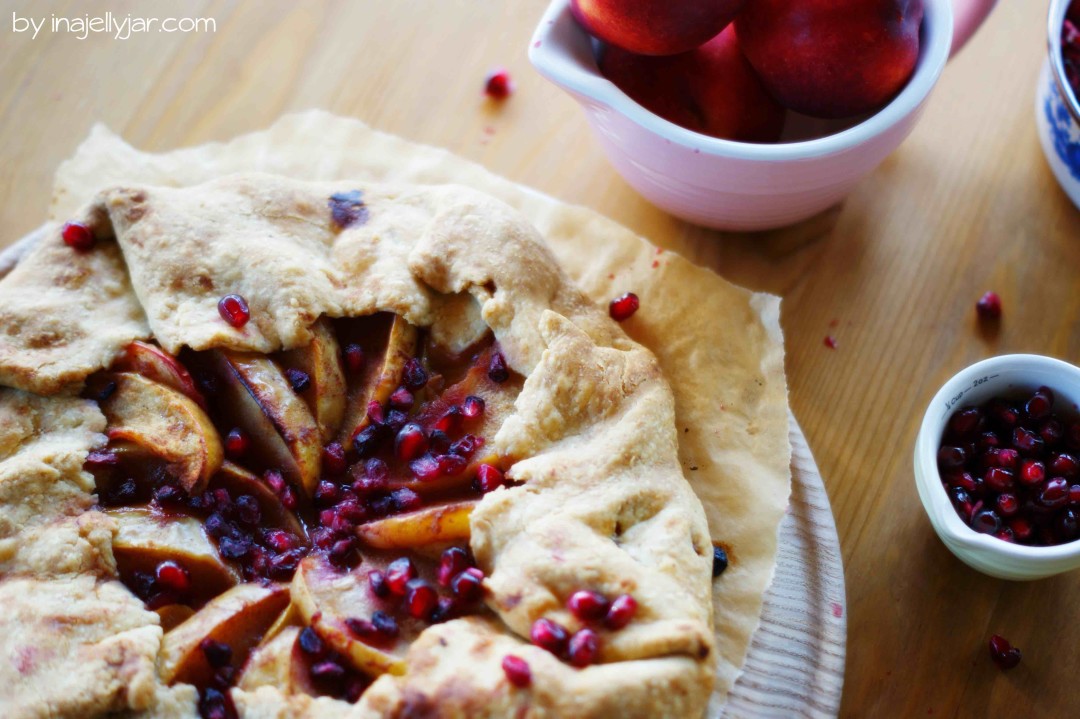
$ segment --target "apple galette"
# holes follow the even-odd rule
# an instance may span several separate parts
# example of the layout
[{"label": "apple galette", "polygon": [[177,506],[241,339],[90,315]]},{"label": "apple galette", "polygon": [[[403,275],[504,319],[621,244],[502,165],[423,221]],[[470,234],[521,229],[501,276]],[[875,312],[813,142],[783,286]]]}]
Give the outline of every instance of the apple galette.
[{"label": "apple galette", "polygon": [[653,357],[569,282],[535,231],[506,205],[466,188],[300,182],[269,175],[238,175],[187,188],[122,186],[110,190],[45,238],[0,284],[0,483],[0,643],[2,716],[90,717],[115,712],[167,717],[689,717],[702,715],[712,687],[716,662],[711,585],[715,557],[703,510],[679,467],[672,395]]}]

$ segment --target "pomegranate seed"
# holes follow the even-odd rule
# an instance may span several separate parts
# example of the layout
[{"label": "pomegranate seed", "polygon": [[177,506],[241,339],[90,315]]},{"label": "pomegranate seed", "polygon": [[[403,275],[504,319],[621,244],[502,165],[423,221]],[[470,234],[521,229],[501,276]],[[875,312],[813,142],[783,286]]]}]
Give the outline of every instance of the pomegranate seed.
[{"label": "pomegranate seed", "polygon": [[403,379],[405,387],[411,391],[415,391],[423,388],[428,383],[428,375],[421,363],[417,358],[411,358],[406,362],[403,374]]},{"label": "pomegranate seed", "polygon": [[407,411],[412,408],[414,401],[414,396],[406,387],[400,387],[392,393],[389,399],[389,403],[392,408]]},{"label": "pomegranate seed", "polygon": [[1031,455],[1041,452],[1043,445],[1043,439],[1027,428],[1021,427],[1017,427],[1013,433],[1013,444],[1022,454]]},{"label": "pomegranate seed", "polygon": [[207,687],[199,692],[198,711],[201,719],[236,719],[237,713],[230,696],[213,687]]},{"label": "pomegranate seed", "polygon": [[462,417],[462,410],[458,405],[452,405],[446,412],[434,425],[434,429],[440,431],[448,433],[457,432],[460,428]]},{"label": "pomegranate seed", "polygon": [[275,493],[280,494],[285,490],[286,486],[285,480],[281,473],[275,470],[268,470],[264,475],[264,479],[266,482]]},{"label": "pomegranate seed", "polygon": [[1033,529],[1029,520],[1023,517],[1014,517],[1009,523],[1009,527],[1012,531],[1015,538],[1019,541],[1026,541],[1032,537]]},{"label": "pomegranate seed", "polygon": [[322,466],[324,471],[333,476],[338,476],[343,474],[347,467],[347,463],[345,451],[342,445],[338,442],[332,442],[324,447],[322,455]]},{"label": "pomegranate seed", "polygon": [[485,78],[484,93],[489,97],[496,100],[504,100],[509,97],[515,87],[508,72],[505,69],[499,68],[490,72]]},{"label": "pomegranate seed", "polygon": [[1011,543],[1015,543],[1015,537],[1012,529],[1006,526],[1001,528],[1000,530],[993,535],[999,539]]},{"label": "pomegranate seed", "polygon": [[349,537],[336,541],[331,547],[328,556],[331,561],[336,564],[342,564],[347,563],[349,556],[355,547],[356,541],[356,537]]},{"label": "pomegranate seed", "polygon": [[1029,419],[1042,419],[1048,416],[1052,409],[1053,400],[1051,395],[1042,390],[1046,388],[1039,388],[1025,404],[1024,410]]},{"label": "pomegranate seed", "polygon": [[951,469],[962,467],[967,459],[966,451],[960,447],[944,446],[938,450],[937,459],[940,468]]},{"label": "pomegranate seed", "polygon": [[310,387],[311,383],[311,378],[309,374],[302,370],[294,368],[289,368],[285,370],[285,375],[295,393],[302,393]]},{"label": "pomegranate seed", "polygon": [[1009,490],[1013,485],[1013,472],[996,467],[991,467],[984,476],[984,481],[987,487],[997,492],[1003,492]]},{"label": "pomegranate seed", "polygon": [[334,540],[334,536],[332,531],[326,527],[320,527],[311,532],[312,543],[316,547],[323,550],[328,550],[332,545]]},{"label": "pomegranate seed", "polygon": [[1020,470],[1020,481],[1024,484],[1030,486],[1036,485],[1042,482],[1045,478],[1045,468],[1042,462],[1034,460],[1025,460],[1021,463]]},{"label": "pomegranate seed", "polygon": [[1020,504],[1016,495],[1008,493],[1001,493],[996,500],[996,509],[1001,516],[1008,517],[1014,516],[1019,509]]},{"label": "pomegranate seed", "polygon": [[1080,515],[1076,510],[1069,508],[1060,513],[1055,520],[1055,530],[1057,537],[1060,542],[1069,542],[1075,539],[1080,529]]},{"label": "pomegranate seed", "polygon": [[365,224],[369,217],[369,211],[363,199],[363,193],[359,190],[353,190],[335,193],[328,199],[328,204],[334,224],[341,230],[357,224]]},{"label": "pomegranate seed", "polygon": [[951,433],[959,437],[963,437],[974,433],[978,427],[983,414],[976,408],[968,407],[959,411],[950,418],[948,427]]},{"label": "pomegranate seed", "polygon": [[1072,484],[1069,489],[1069,503],[1075,505],[1080,504],[1080,484]]},{"label": "pomegranate seed", "polygon": [[1039,431],[1039,435],[1043,440],[1047,447],[1052,447],[1057,445],[1062,439],[1064,435],[1064,427],[1057,419],[1048,419],[1042,426]]},{"label": "pomegranate seed", "polygon": [[372,425],[382,425],[385,421],[385,413],[382,404],[376,400],[373,400],[368,403],[367,410],[367,418]]},{"label": "pomegranate seed", "polygon": [[119,463],[119,457],[115,452],[105,449],[103,450],[95,450],[88,453],[85,463],[89,468],[105,468],[115,466]]},{"label": "pomegranate seed", "polygon": [[567,601],[567,608],[578,620],[589,621],[603,619],[607,614],[611,603],[599,592],[588,590],[580,590],[573,593]]},{"label": "pomegranate seed", "polygon": [[237,427],[229,431],[225,443],[225,449],[227,454],[233,458],[239,458],[245,455],[249,448],[250,444],[250,440],[247,434],[241,428]]},{"label": "pomegranate seed", "polygon": [[345,365],[350,373],[357,374],[364,368],[365,360],[365,354],[361,346],[357,344],[348,344],[344,350]]},{"label": "pomegranate seed", "polygon": [[1005,670],[1011,669],[1018,665],[1021,660],[1021,654],[1020,650],[1014,647],[1004,638],[999,635],[993,635],[989,641],[989,647],[990,657],[1000,669]]},{"label": "pomegranate seed", "polygon": [[174,561],[166,560],[157,565],[155,572],[156,581],[161,586],[169,590],[179,593],[186,593],[190,587],[190,576],[187,570],[179,564]]},{"label": "pomegranate seed", "polygon": [[530,686],[532,681],[532,677],[530,668],[527,662],[523,659],[514,655],[506,655],[502,661],[502,668],[507,679],[513,686],[520,688],[526,688]]},{"label": "pomegranate seed", "polygon": [[467,467],[468,462],[465,458],[454,454],[445,454],[437,457],[436,460],[438,464],[440,474],[444,476],[455,476],[464,472]]},{"label": "pomegranate seed", "polygon": [[492,491],[504,484],[504,475],[499,469],[489,464],[481,464],[478,468],[475,483],[480,492],[487,493]]},{"label": "pomegranate seed", "polygon": [[358,432],[354,438],[354,446],[359,457],[366,458],[378,451],[385,437],[385,428],[379,423],[371,423]]},{"label": "pomegranate seed", "polygon": [[451,445],[448,434],[438,429],[433,429],[428,436],[429,444],[432,451],[437,454],[446,453]]},{"label": "pomegranate seed", "polygon": [[368,572],[368,581],[370,589],[375,596],[382,598],[389,596],[390,590],[386,582],[385,574],[378,570],[372,570]]},{"label": "pomegranate seed", "polygon": [[638,296],[632,292],[628,292],[612,300],[609,306],[609,313],[612,319],[618,322],[622,322],[634,315],[639,308],[640,302]]},{"label": "pomegranate seed", "polygon": [[1073,477],[1080,473],[1080,463],[1076,458],[1071,455],[1062,453],[1051,459],[1050,468],[1051,473],[1057,476]]},{"label": "pomegranate seed", "polygon": [[1007,427],[1014,427],[1019,420],[1019,412],[1003,400],[997,399],[992,401],[989,407],[990,412],[998,422]]},{"label": "pomegranate seed", "polygon": [[1019,454],[1015,449],[1005,448],[997,451],[996,457],[998,466],[1005,469],[1014,469],[1017,465],[1019,461]]},{"label": "pomegranate seed", "polygon": [[979,447],[984,449],[997,448],[1000,446],[1000,440],[998,436],[992,432],[985,432],[980,435],[978,442]]},{"label": "pomegranate seed", "polygon": [[404,596],[406,592],[406,586],[410,580],[416,578],[417,574],[416,569],[411,560],[406,557],[402,557],[391,562],[387,567],[385,573],[385,577],[388,588],[394,594],[400,596]]},{"label": "pomegranate seed", "polygon": [[402,487],[391,493],[390,498],[392,502],[394,511],[399,512],[406,512],[418,509],[422,504],[422,499],[418,493],[406,487]]},{"label": "pomegranate seed", "polygon": [[301,632],[299,636],[298,641],[301,651],[310,656],[319,657],[325,652],[325,646],[322,640],[312,627],[305,627]]},{"label": "pomegranate seed", "polygon": [[95,237],[89,227],[80,223],[72,222],[68,222],[63,227],[61,232],[64,243],[76,250],[85,252],[93,248],[95,244]]},{"label": "pomegranate seed", "polygon": [[582,668],[596,662],[599,652],[599,637],[593,630],[586,628],[575,633],[569,640],[568,657],[571,664],[576,667]]},{"label": "pomegranate seed", "polygon": [[283,530],[272,530],[266,533],[265,539],[267,544],[277,552],[281,553],[297,547],[298,541],[296,537],[290,533]]},{"label": "pomegranate seed", "polygon": [[427,451],[427,440],[421,427],[414,423],[409,423],[402,428],[395,438],[395,456],[402,461],[412,461]]},{"label": "pomegranate seed", "polygon": [[409,615],[417,619],[428,619],[438,605],[438,595],[434,587],[424,579],[411,579],[406,586],[405,604]]},{"label": "pomegranate seed", "polygon": [[311,668],[310,674],[313,678],[323,680],[338,680],[344,677],[345,673],[345,669],[338,663],[331,661],[325,661],[314,664]]},{"label": "pomegranate seed", "polygon": [[465,435],[447,448],[447,453],[468,459],[473,455],[478,448],[484,444],[484,440],[473,435]]},{"label": "pomegranate seed", "polygon": [[605,619],[605,623],[608,628],[615,630],[624,628],[632,619],[637,610],[637,602],[631,595],[622,595],[611,602],[609,610]]},{"label": "pomegranate seed", "polygon": [[218,668],[226,666],[230,664],[232,660],[232,651],[229,645],[207,637],[200,642],[199,647],[211,667]]},{"label": "pomegranate seed", "polygon": [[235,294],[230,294],[223,297],[218,304],[219,315],[230,325],[235,328],[241,328],[250,320],[250,311],[247,303],[245,299],[239,295]]},{"label": "pomegranate seed", "polygon": [[414,477],[419,480],[425,482],[432,481],[440,477],[440,470],[438,461],[431,454],[426,454],[409,463],[410,470]]},{"label": "pomegranate seed", "polygon": [[436,608],[429,620],[432,623],[441,623],[447,621],[455,616],[458,612],[458,603],[453,597],[440,597]]},{"label": "pomegranate seed", "polygon": [[976,532],[988,534],[995,534],[1000,528],[1000,520],[996,512],[992,510],[977,511],[972,518],[971,525]]},{"label": "pomegranate seed", "polygon": [[719,577],[728,567],[729,562],[727,552],[721,547],[714,545],[713,566],[712,572],[713,578]]},{"label": "pomegranate seed", "polygon": [[568,640],[568,633],[561,625],[547,618],[539,618],[532,625],[530,634],[531,642],[557,656],[561,655],[566,648]]},{"label": "pomegranate seed", "polygon": [[494,352],[491,357],[487,373],[490,380],[496,383],[503,383],[509,379],[509,371],[503,355],[498,352]]},{"label": "pomegranate seed", "polygon": [[997,293],[988,290],[976,303],[976,310],[979,317],[984,320],[992,320],[1000,318],[1002,312],[1001,301]]},{"label": "pomegranate seed", "polygon": [[827,348],[831,349],[835,349],[838,347],[838,343],[835,337],[831,335],[826,335],[824,338],[823,343]]},{"label": "pomegranate seed", "polygon": [[395,638],[399,632],[399,628],[395,619],[388,614],[382,611],[375,611],[372,616],[372,623],[379,635],[387,639]]},{"label": "pomegranate seed", "polygon": [[466,397],[462,404],[462,413],[466,419],[474,419],[479,417],[485,412],[485,401],[480,397],[471,395]]},{"label": "pomegranate seed", "polygon": [[1061,507],[1068,503],[1069,497],[1069,486],[1067,481],[1063,478],[1054,478],[1045,483],[1038,495],[1038,500],[1041,505],[1049,509],[1056,509]]},{"label": "pomegranate seed", "polygon": [[450,586],[451,580],[470,566],[468,555],[465,550],[459,547],[451,547],[443,551],[441,556],[437,574],[437,580],[440,585],[444,587]]},{"label": "pomegranate seed", "polygon": [[455,597],[465,602],[470,602],[479,598],[483,595],[482,580],[473,573],[465,571],[454,577],[451,583],[451,590]]},{"label": "pomegranate seed", "polygon": [[286,486],[280,494],[281,504],[287,509],[291,511],[297,509],[297,499],[295,491],[291,486]]}]

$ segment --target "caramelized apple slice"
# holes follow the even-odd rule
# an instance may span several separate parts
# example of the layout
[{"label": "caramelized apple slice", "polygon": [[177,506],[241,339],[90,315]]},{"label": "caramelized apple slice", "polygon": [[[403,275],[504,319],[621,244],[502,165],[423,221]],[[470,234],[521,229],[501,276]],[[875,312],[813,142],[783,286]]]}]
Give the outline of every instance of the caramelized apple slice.
[{"label": "caramelized apple slice", "polygon": [[215,350],[209,354],[220,383],[217,406],[219,410],[247,432],[252,444],[250,456],[259,457],[267,469],[278,469],[306,496],[310,497],[318,482],[321,448],[319,428],[306,403],[293,390],[281,369],[271,360],[265,356],[228,350]]},{"label": "caramelized apple slice", "polygon": [[110,375],[117,389],[100,405],[108,421],[107,434],[110,440],[132,442],[168,463],[169,471],[189,494],[196,494],[202,491],[210,477],[219,469],[223,460],[223,450],[219,436],[209,417],[192,399],[169,387],[136,374],[123,372]]},{"label": "caramelized apple slice", "polygon": [[409,646],[426,625],[422,621],[406,616],[395,617],[397,636],[374,635],[362,640],[349,626],[349,621],[370,621],[376,612],[393,613],[398,600],[377,598],[370,588],[367,576],[370,570],[386,570],[387,558],[365,553],[364,562],[354,570],[344,572],[331,565],[323,555],[311,554],[301,562],[294,577],[291,589],[292,600],[303,619],[313,627],[330,647],[348,659],[355,669],[373,676],[385,673],[402,674],[405,670],[404,657]]},{"label": "caramelized apple slice", "polygon": [[228,489],[231,496],[250,495],[257,499],[262,516],[262,525],[268,527],[280,527],[302,539],[306,539],[306,532],[294,513],[285,508],[279,496],[261,479],[252,473],[226,459],[219,471],[211,480],[210,487],[214,488],[218,486]]},{"label": "caramelized apple slice", "polygon": [[172,355],[156,345],[140,341],[135,341],[127,346],[112,366],[112,370],[138,374],[179,391],[196,402],[203,410],[207,408],[205,400],[186,368]]},{"label": "caramelized apple slice", "polygon": [[440,295],[433,305],[433,321],[424,339],[424,354],[435,366],[467,365],[469,357],[478,353],[491,342],[492,332],[483,319],[481,306],[473,296],[467,293]]},{"label": "caramelized apple slice", "polygon": [[165,634],[162,642],[159,664],[161,677],[168,684],[183,682],[204,686],[211,680],[213,670],[199,644],[207,639],[227,644],[232,652],[231,663],[234,668],[241,665],[251,647],[258,643],[263,633],[272,623],[289,601],[289,592],[285,586],[244,583],[236,586],[213,599],[186,621]]},{"label": "caramelized apple slice", "polygon": [[434,544],[467,541],[470,537],[470,516],[478,500],[465,500],[428,506],[410,512],[394,515],[378,520],[359,525],[354,532],[361,542],[370,547],[381,549],[414,548]]},{"label": "caramelized apple slice", "polygon": [[323,318],[310,327],[314,337],[313,342],[304,347],[284,352],[281,359],[283,367],[304,371],[309,380],[308,387],[299,393],[307,403],[319,427],[322,443],[328,443],[335,437],[340,428],[345,415],[347,389],[340,347],[329,320]]},{"label": "caramelized apple slice", "polygon": [[183,604],[170,604],[153,610],[159,615],[161,627],[164,632],[168,632],[191,617],[196,612],[191,607]]},{"label": "caramelized apple slice", "polygon": [[353,326],[351,332],[346,331],[362,348],[366,358],[363,369],[350,382],[345,420],[338,438],[346,450],[351,449],[354,437],[369,424],[367,413],[369,404],[374,400],[385,406],[391,394],[401,385],[406,362],[415,355],[419,331],[400,316],[377,315],[362,320],[361,324]]},{"label": "caramelized apple slice", "polygon": [[269,632],[261,643],[253,649],[247,661],[243,666],[241,675],[237,685],[242,690],[253,691],[260,686],[274,686],[286,695],[303,693],[316,694],[315,689],[307,673],[297,641],[302,628],[290,625],[272,637]]},{"label": "caramelized apple slice", "polygon": [[205,596],[211,596],[232,587],[240,580],[238,573],[224,562],[206,534],[202,522],[194,518],[181,515],[168,515],[143,507],[109,510],[105,512],[117,522],[117,531],[113,540],[113,550],[121,576],[129,576],[135,572],[153,573],[161,562],[171,560],[183,567],[189,574],[193,591]]}]

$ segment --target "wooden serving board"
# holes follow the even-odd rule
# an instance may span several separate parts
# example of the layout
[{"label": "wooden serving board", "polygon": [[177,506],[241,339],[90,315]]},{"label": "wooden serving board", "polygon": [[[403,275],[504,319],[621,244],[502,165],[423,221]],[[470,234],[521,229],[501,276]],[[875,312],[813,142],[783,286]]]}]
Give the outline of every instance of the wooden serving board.
[{"label": "wooden serving board", "polygon": [[[842,692],[846,645],[845,587],[841,555],[834,519],[820,473],[799,425],[792,414],[790,421],[792,488],[788,509],[780,525],[777,564],[772,584],[765,594],[761,622],[753,637],[741,674],[725,703],[709,707],[709,718],[745,718],[832,717],[838,714]],[[9,274],[25,253],[44,235],[41,227],[0,252],[0,279]]]},{"label": "wooden serving board", "polygon": [[792,415],[790,422],[792,489],[788,510],[780,525],[776,573],[765,595],[761,623],[754,635],[741,674],[723,707],[710,708],[710,717],[750,718],[831,717],[838,715],[842,693],[846,650],[846,605],[843,566],[835,523],[821,476],[800,426]]}]

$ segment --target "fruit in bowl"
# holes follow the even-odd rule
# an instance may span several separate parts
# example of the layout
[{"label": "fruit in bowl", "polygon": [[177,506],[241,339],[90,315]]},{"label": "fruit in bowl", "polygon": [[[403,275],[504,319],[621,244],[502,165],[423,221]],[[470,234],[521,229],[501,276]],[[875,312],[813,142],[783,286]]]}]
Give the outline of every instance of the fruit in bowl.
[{"label": "fruit in bowl", "polygon": [[648,110],[676,124],[703,134],[744,142],[776,142],[780,137],[784,123],[784,108],[772,98],[740,50],[734,27],[730,27],[696,49],[673,56],[654,57],[635,54],[614,46],[604,47],[599,60],[600,72]]},{"label": "fruit in bowl", "polygon": [[917,63],[923,14],[922,0],[755,0],[746,6],[735,22],[744,52],[774,97],[791,110],[818,117],[839,118],[859,115],[877,110],[894,97],[908,82]]},{"label": "fruit in bowl", "polygon": [[575,17],[593,35],[611,44],[631,52],[647,55],[670,55],[688,51],[703,44],[723,30],[739,12],[747,0],[573,0],[571,7]]}]

